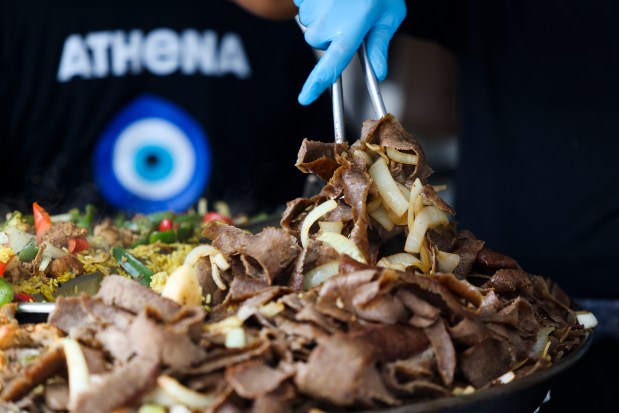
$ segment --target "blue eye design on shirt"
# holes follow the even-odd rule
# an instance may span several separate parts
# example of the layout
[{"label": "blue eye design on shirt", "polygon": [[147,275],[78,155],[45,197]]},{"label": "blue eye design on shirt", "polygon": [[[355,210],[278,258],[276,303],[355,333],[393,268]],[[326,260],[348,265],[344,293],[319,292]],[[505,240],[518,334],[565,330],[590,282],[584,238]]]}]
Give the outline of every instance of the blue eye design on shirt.
[{"label": "blue eye design on shirt", "polygon": [[208,183],[211,169],[211,151],[207,135],[195,119],[180,107],[164,99],[151,95],[143,95],[130,103],[113,118],[102,134],[95,151],[94,161],[95,179],[105,199],[113,206],[124,211],[145,213],[163,210],[183,211],[195,204]]}]

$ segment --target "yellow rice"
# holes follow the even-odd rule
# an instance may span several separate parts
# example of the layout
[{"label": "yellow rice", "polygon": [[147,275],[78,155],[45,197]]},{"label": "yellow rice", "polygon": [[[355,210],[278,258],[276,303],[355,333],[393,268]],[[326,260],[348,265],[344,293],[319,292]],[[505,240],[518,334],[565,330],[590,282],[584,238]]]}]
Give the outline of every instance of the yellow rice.
[{"label": "yellow rice", "polygon": [[[161,292],[169,275],[184,262],[186,256],[196,245],[179,243],[169,244],[157,244],[142,245],[126,251],[138,258],[141,262],[155,273],[152,279],[151,286],[156,292]],[[14,291],[26,293],[31,295],[40,294],[48,301],[54,301],[54,294],[60,285],[76,277],[73,272],[67,272],[56,278],[35,276],[13,283]],[[84,273],[100,272],[106,275],[117,274],[130,277],[119,265],[109,251],[88,249],[90,250],[76,254],[76,256],[84,266]]]}]

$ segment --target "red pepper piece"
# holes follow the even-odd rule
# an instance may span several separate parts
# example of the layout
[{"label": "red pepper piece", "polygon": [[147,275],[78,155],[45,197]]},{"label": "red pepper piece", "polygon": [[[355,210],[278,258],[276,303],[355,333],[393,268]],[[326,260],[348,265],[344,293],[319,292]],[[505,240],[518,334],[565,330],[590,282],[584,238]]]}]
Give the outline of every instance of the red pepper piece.
[{"label": "red pepper piece", "polygon": [[203,216],[202,221],[203,223],[215,220],[218,220],[226,223],[232,225],[233,221],[228,217],[220,213],[213,211],[207,213]]},{"label": "red pepper piece", "polygon": [[35,302],[34,298],[30,295],[22,292],[15,292],[14,294],[13,301],[16,302]]},{"label": "red pepper piece", "polygon": [[48,213],[35,201],[33,204],[33,212],[36,234],[38,243],[41,243],[43,234],[51,227],[51,219]]},{"label": "red pepper piece", "polygon": [[86,239],[76,238],[72,238],[68,240],[68,247],[69,253],[75,253],[86,250],[89,248],[89,243]]}]

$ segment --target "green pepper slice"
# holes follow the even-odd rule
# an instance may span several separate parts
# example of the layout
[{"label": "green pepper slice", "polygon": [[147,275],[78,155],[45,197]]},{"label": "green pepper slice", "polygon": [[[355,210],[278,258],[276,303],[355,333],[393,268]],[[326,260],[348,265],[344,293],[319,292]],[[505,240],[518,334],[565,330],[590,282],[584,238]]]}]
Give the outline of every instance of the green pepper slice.
[{"label": "green pepper slice", "polygon": [[32,242],[30,242],[18,253],[18,257],[21,262],[31,262],[36,256],[38,252],[38,246],[36,245],[36,241]]},{"label": "green pepper slice", "polygon": [[5,279],[1,277],[0,278],[0,306],[7,304],[13,301],[14,295],[14,293],[12,287],[9,282]]},{"label": "green pepper slice", "polygon": [[183,222],[181,223],[180,223],[177,229],[177,238],[179,242],[184,242],[190,239],[194,234],[194,226],[192,223],[188,222]]},{"label": "green pepper slice", "polygon": [[112,253],[118,263],[125,271],[143,285],[150,286],[152,276],[154,275],[154,272],[147,267],[137,258],[122,248],[120,247],[112,247]]},{"label": "green pepper slice", "polygon": [[154,231],[150,234],[149,239],[150,244],[156,243],[157,241],[168,244],[176,242],[176,232],[172,229],[173,230],[161,231]]}]

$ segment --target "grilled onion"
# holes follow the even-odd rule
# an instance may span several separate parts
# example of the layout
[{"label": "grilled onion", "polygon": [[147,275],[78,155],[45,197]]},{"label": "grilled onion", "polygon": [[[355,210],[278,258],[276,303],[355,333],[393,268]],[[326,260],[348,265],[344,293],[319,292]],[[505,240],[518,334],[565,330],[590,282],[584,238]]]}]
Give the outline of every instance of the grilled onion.
[{"label": "grilled onion", "polygon": [[337,201],[330,199],[319,205],[314,208],[305,218],[301,227],[301,243],[303,248],[307,248],[309,240],[309,231],[312,225],[320,218],[324,215],[338,207],[337,206]]},{"label": "grilled onion", "polygon": [[368,263],[357,246],[353,241],[346,237],[340,234],[332,233],[326,233],[321,235],[316,239],[327,244],[333,248],[339,253],[348,255],[352,258],[362,263]]},{"label": "grilled onion", "polygon": [[383,158],[378,158],[368,171],[374,181],[383,200],[387,206],[399,216],[405,215],[408,207],[408,203],[406,199],[400,191],[388,168],[387,164]]},{"label": "grilled onion", "polygon": [[405,251],[411,253],[419,253],[420,251],[422,242],[428,229],[435,227],[435,226],[448,223],[448,219],[445,213],[436,207],[432,206],[427,206],[420,211],[419,215],[415,217],[412,230],[408,234],[404,248]]}]

